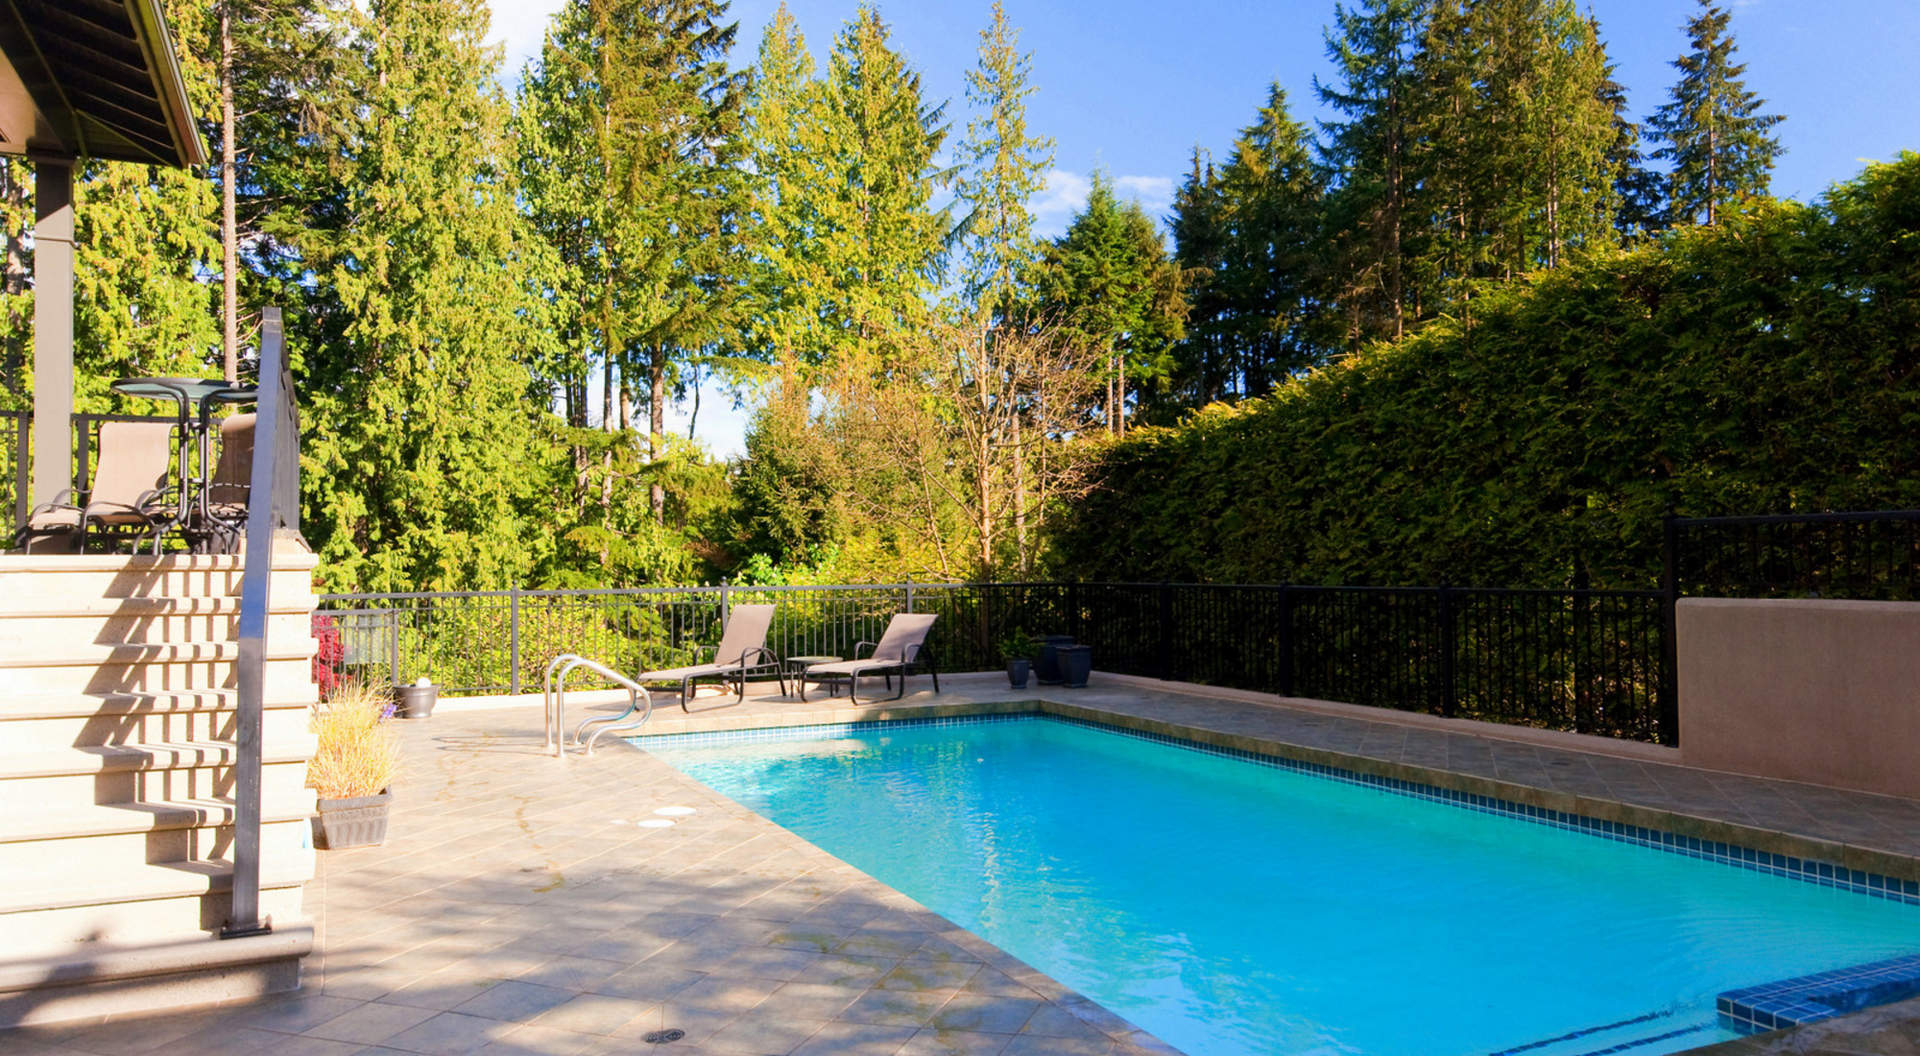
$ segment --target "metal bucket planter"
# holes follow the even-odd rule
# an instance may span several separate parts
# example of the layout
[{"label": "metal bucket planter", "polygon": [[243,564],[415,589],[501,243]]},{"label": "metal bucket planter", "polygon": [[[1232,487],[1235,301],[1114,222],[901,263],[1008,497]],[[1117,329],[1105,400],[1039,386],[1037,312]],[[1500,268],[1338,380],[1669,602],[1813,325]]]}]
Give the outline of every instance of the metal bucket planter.
[{"label": "metal bucket planter", "polygon": [[430,717],[437,703],[438,685],[398,685],[394,687],[396,713],[400,718],[417,719]]},{"label": "metal bucket planter", "polygon": [[1083,688],[1088,684],[1091,668],[1091,648],[1085,645],[1060,646],[1057,651],[1063,685],[1068,688]]},{"label": "metal bucket planter", "polygon": [[1011,688],[1016,689],[1026,688],[1030,672],[1031,662],[1023,657],[1016,659],[1009,659],[1007,663],[1007,672]]},{"label": "metal bucket planter", "polygon": [[388,822],[392,791],[388,790],[372,796],[335,799],[319,798],[317,802],[318,812],[313,822],[317,849],[340,849],[378,845],[384,843]]}]

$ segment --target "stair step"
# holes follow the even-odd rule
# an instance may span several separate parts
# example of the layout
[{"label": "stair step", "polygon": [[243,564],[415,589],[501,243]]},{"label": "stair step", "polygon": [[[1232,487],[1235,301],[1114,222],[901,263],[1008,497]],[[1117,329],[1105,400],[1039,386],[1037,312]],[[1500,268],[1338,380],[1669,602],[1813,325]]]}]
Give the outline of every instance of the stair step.
[{"label": "stair step", "polygon": [[[233,595],[213,596],[195,596],[77,597],[54,604],[43,602],[34,607],[0,610],[0,619],[48,619],[74,617],[141,616],[238,615],[242,599]],[[306,613],[318,605],[318,597],[311,594],[275,595],[269,599],[269,611],[279,613]]]},{"label": "stair step", "polygon": [[[146,802],[140,801],[66,806],[42,812],[15,811],[0,815],[0,844],[41,840],[68,839],[232,825],[234,807],[231,797],[199,797]],[[311,802],[284,804],[262,802],[264,823],[304,820],[311,815]]]},{"label": "stair step", "polygon": [[276,919],[269,933],[226,939],[199,930],[140,943],[93,941],[29,955],[13,951],[0,955],[0,1027],[59,1023],[128,1013],[244,1000],[298,987],[298,960],[313,950],[314,930],[310,923],[294,919]]},{"label": "stair step", "polygon": [[[63,652],[49,655],[14,657],[0,656],[0,669],[40,669],[60,667],[91,667],[214,662],[232,662],[239,658],[239,642],[206,641],[174,643],[108,643],[79,647],[70,646]],[[297,645],[283,644],[263,655],[266,660],[310,660],[314,654],[313,642],[309,637]]]},{"label": "stair step", "polygon": [[[156,714],[191,711],[222,711],[237,708],[237,691],[230,689],[192,690],[144,692],[38,693],[0,698],[0,721],[29,719]],[[264,705],[269,708],[307,705],[268,701]]]},{"label": "stair step", "polygon": [[[0,710],[0,736],[8,751],[16,754],[58,749],[99,747],[127,744],[230,741],[236,736],[238,717],[236,708],[30,718],[18,718]],[[262,710],[262,735],[269,743],[307,734],[311,721],[308,708],[284,706]]]},{"label": "stair step", "polygon": [[[232,743],[208,741],[182,741],[178,742],[146,742],[112,745],[71,747],[0,754],[0,780],[53,776],[200,768],[231,765],[236,751]],[[301,762],[312,756],[313,742],[309,736],[303,743],[267,744],[263,750],[263,762]]]},{"label": "stair step", "polygon": [[[232,862],[220,860],[189,860],[150,864],[128,864],[90,884],[65,884],[7,892],[0,907],[0,931],[5,929],[7,915],[22,913],[202,895],[231,890]],[[296,886],[302,884],[312,873],[287,863],[277,870],[270,861],[262,863],[261,888]]]}]

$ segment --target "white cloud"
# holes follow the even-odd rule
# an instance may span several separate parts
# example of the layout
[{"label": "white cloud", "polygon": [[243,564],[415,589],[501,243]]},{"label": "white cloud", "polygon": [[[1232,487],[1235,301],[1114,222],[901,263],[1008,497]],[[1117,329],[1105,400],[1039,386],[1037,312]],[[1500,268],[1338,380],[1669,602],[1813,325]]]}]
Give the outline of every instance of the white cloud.
[{"label": "white cloud", "polygon": [[492,31],[488,43],[504,45],[506,55],[502,78],[511,84],[517,79],[524,64],[539,53],[549,21],[566,0],[496,0],[492,5]]},{"label": "white cloud", "polygon": [[[1091,177],[1059,169],[1052,169],[1047,172],[1043,190],[1032,200],[1031,209],[1035,222],[1036,233],[1044,237],[1053,237],[1063,233],[1075,214],[1084,208],[1091,189]],[[1137,202],[1157,222],[1171,209],[1174,192],[1174,180],[1163,176],[1124,175],[1111,178],[1118,198]]]}]

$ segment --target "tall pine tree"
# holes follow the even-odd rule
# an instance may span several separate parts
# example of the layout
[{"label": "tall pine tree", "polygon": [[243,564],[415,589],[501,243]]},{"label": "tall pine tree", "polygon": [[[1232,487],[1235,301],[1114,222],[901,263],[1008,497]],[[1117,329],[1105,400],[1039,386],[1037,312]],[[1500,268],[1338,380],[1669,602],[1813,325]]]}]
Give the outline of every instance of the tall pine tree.
[{"label": "tall pine tree", "polygon": [[929,317],[929,301],[940,280],[950,222],[932,207],[933,194],[951,176],[934,163],[949,130],[943,124],[945,104],[931,105],[924,100],[920,76],[889,43],[890,31],[873,6],[864,3],[835,39],[819,109],[818,156],[828,171],[816,206],[826,302],[823,313],[838,355],[859,359],[858,369],[881,368],[902,351],[901,333],[923,329]]},{"label": "tall pine tree", "polygon": [[1736,46],[1728,28],[1730,13],[1708,0],[1699,0],[1701,12],[1686,24],[1691,50],[1672,64],[1681,72],[1668,101],[1657,110],[1650,123],[1661,146],[1652,155],[1673,165],[1670,183],[1671,220],[1713,225],[1723,207],[1742,198],[1767,194],[1772,167],[1783,147],[1770,132],[1783,118],[1761,112],[1765,102],[1744,86],[1745,65],[1733,62]]},{"label": "tall pine tree", "polygon": [[1046,169],[1051,165],[1053,141],[1028,132],[1026,99],[1034,90],[1029,82],[1031,57],[1018,51],[1018,32],[1008,23],[1001,0],[994,0],[992,25],[981,33],[978,65],[966,74],[967,98],[978,110],[958,151],[964,170],[957,196],[967,210],[962,288],[988,325],[1007,317],[1028,295],[1031,268],[1039,255],[1029,201],[1044,186]]},{"label": "tall pine tree", "polygon": [[1417,199],[1416,146],[1412,124],[1419,86],[1416,58],[1430,0],[1360,0],[1355,7],[1336,3],[1334,27],[1326,31],[1327,51],[1336,68],[1337,84],[1314,83],[1321,102],[1339,113],[1338,119],[1322,123],[1324,161],[1340,178],[1330,209],[1332,233],[1341,277],[1337,293],[1344,310],[1348,339],[1402,336],[1418,313],[1419,296],[1407,263],[1417,231],[1423,226],[1423,210]]}]

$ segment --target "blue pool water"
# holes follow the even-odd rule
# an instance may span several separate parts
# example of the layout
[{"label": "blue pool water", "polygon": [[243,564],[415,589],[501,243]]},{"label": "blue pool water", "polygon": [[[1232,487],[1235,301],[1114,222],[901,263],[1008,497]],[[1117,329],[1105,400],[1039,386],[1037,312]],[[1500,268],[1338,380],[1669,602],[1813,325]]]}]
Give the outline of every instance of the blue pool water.
[{"label": "blue pool water", "polygon": [[1556,1056],[1618,1050],[1648,1056],[1724,1040],[1712,1006],[1720,991],[1920,951],[1920,908],[1093,728],[1038,717],[967,724],[860,728],[841,737],[702,746],[640,741],[687,774],[795,832],[1195,1056],[1313,1053]]}]

